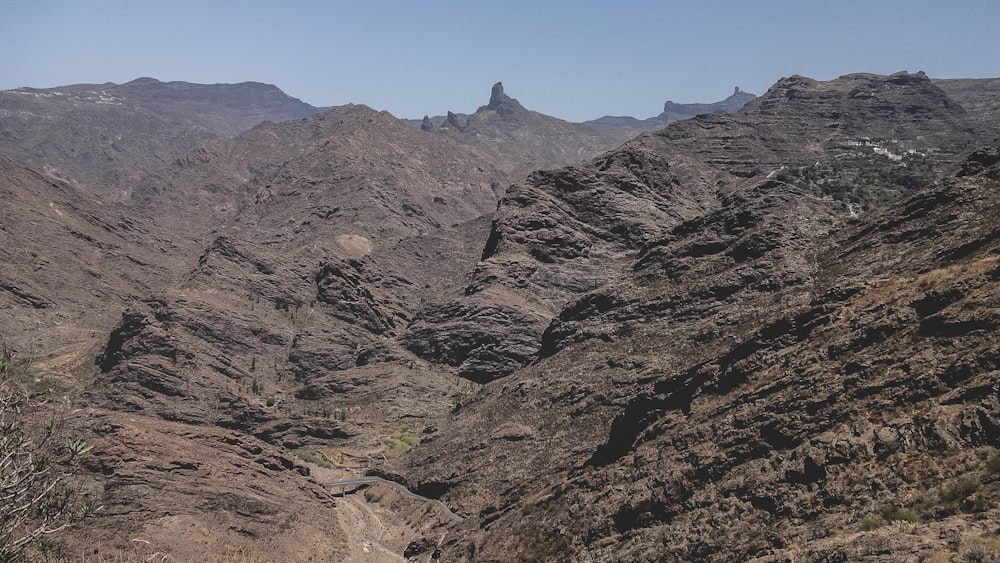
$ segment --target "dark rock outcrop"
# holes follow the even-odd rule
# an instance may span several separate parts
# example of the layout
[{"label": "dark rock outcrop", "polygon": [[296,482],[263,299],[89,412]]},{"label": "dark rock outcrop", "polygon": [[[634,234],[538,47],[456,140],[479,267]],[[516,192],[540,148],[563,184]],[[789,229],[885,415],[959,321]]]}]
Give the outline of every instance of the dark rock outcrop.
[{"label": "dark rock outcrop", "polygon": [[495,112],[504,122],[508,122],[514,124],[521,122],[529,117],[528,112],[516,99],[512,98],[504,93],[502,82],[497,82],[492,88],[489,103],[485,106],[480,107],[476,112],[489,111]]},{"label": "dark rock outcrop", "polygon": [[510,374],[530,361],[538,350],[537,334],[530,330],[512,331],[512,327],[536,327],[547,323],[546,318],[523,308],[493,304],[478,305],[474,302],[454,302],[439,307],[423,311],[410,326],[401,340],[405,347],[420,357],[433,362],[456,367],[459,376],[478,383],[484,383]]}]

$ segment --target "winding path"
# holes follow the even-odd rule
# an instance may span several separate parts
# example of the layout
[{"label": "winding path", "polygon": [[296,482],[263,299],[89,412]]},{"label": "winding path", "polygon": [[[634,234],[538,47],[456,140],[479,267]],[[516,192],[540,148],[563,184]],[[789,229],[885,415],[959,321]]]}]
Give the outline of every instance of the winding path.
[{"label": "winding path", "polygon": [[379,484],[387,486],[397,491],[405,497],[424,501],[432,504],[440,508],[448,518],[456,522],[462,522],[463,518],[453,512],[443,503],[439,500],[422,496],[412,492],[402,484],[379,477],[369,476],[327,482],[323,485],[328,488],[344,487],[346,492],[346,487],[375,484]]}]

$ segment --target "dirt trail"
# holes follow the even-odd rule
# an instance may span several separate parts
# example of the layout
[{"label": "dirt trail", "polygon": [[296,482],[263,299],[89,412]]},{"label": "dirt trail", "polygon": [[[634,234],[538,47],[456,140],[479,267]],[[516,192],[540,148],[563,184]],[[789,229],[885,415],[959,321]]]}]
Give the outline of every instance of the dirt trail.
[{"label": "dirt trail", "polygon": [[337,504],[341,525],[347,536],[348,554],[344,561],[368,563],[397,563],[405,560],[402,554],[409,542],[416,537],[415,531],[400,523],[395,523],[391,514],[367,503],[362,495],[348,495],[338,499]]}]

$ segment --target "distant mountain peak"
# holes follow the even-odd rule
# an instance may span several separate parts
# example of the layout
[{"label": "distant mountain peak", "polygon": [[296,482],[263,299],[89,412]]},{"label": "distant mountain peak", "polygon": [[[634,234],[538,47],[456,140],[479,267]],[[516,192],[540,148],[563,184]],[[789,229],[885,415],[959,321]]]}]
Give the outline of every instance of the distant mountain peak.
[{"label": "distant mountain peak", "polygon": [[477,111],[490,110],[495,111],[503,120],[517,121],[528,112],[517,100],[505,94],[502,82],[498,82],[492,86],[490,101],[488,105],[480,107]]},{"label": "distant mountain peak", "polygon": [[125,86],[131,85],[154,84],[161,84],[162,82],[156,78],[143,76],[145,77],[140,77],[121,85]]},{"label": "distant mountain peak", "polygon": [[[465,126],[461,125],[456,114],[448,110],[447,116],[443,124],[444,127],[450,127],[461,132],[464,132]],[[502,86],[501,88],[501,94],[502,92]]]},{"label": "distant mountain peak", "polygon": [[679,103],[671,101],[665,102],[663,112],[658,118],[668,122],[689,117],[700,114],[722,110],[732,114],[737,111],[744,105],[758,96],[741,90],[739,86],[735,86],[733,94],[720,102],[708,103]]},{"label": "distant mountain peak", "polygon": [[490,100],[487,107],[491,109],[497,109],[502,105],[506,103],[513,102],[517,103],[518,102],[505,94],[504,91],[502,82],[497,82],[492,88]]}]

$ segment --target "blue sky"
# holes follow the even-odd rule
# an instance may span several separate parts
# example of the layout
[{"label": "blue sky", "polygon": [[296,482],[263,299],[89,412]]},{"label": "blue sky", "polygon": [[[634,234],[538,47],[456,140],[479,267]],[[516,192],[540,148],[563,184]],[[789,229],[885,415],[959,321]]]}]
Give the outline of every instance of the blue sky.
[{"label": "blue sky", "polygon": [[204,83],[258,81],[276,84],[288,93],[317,106],[361,103],[405,117],[472,111],[488,101],[491,84],[502,79],[506,92],[528,108],[576,122],[610,114],[650,117],[659,113],[665,100],[681,102],[717,101],[731,94],[734,86],[759,94],[784,75],[800,74],[824,80],[852,72],[924,71],[933,77],[1000,77],[1000,0],[530,0],[333,0],[323,1],[265,0],[0,0],[0,89],[81,83],[124,82],[142,76]]}]

